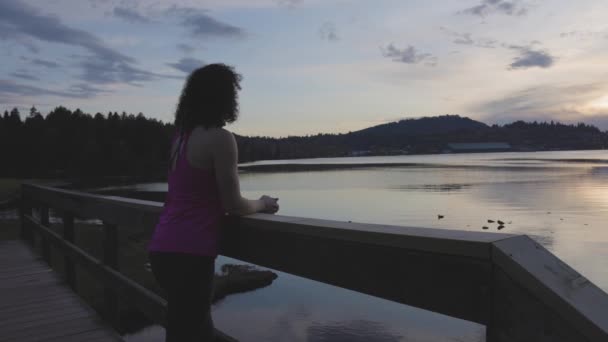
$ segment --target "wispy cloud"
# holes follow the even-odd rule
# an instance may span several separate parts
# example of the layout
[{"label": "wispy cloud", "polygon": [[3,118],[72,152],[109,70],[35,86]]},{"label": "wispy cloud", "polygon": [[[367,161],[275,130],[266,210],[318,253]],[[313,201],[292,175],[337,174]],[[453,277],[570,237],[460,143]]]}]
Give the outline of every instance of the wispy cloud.
[{"label": "wispy cloud", "polygon": [[29,96],[33,97],[42,96],[57,96],[71,98],[89,98],[106,91],[87,85],[75,85],[64,91],[60,90],[53,90],[36,86],[27,85],[11,80],[0,79],[0,98],[9,99],[7,98]]},{"label": "wispy cloud", "polygon": [[519,16],[524,15],[528,12],[528,8],[521,1],[515,0],[510,1],[504,0],[482,0],[479,4],[472,7],[467,8],[459,12],[463,14],[473,15],[481,17],[485,17],[491,14],[500,14],[512,16]]},{"label": "wispy cloud", "polygon": [[98,55],[132,63],[133,59],[109,48],[97,37],[86,31],[71,28],[64,24],[56,17],[40,14],[33,8],[17,0],[0,2],[0,25],[2,25],[5,36],[16,36],[23,35],[51,43],[59,43],[82,47]]},{"label": "wispy cloud", "polygon": [[245,31],[241,28],[218,20],[210,16],[206,10],[188,7],[179,7],[174,5],[164,12],[168,15],[178,17],[181,25],[189,29],[191,34],[196,37],[222,37],[237,38],[245,36]]},{"label": "wispy cloud", "polygon": [[113,10],[113,15],[119,18],[129,22],[136,23],[142,23],[146,24],[152,22],[152,20],[140,13],[136,9],[132,8],[120,7],[115,7]]},{"label": "wispy cloud", "polygon": [[397,47],[392,43],[386,46],[381,48],[383,56],[391,59],[396,62],[399,62],[407,64],[414,64],[423,63],[430,66],[435,66],[438,58],[429,53],[419,53],[414,46],[408,45],[408,47],[401,49]]},{"label": "wispy cloud", "polygon": [[193,52],[197,49],[196,48],[188,44],[182,43],[178,44],[177,43],[176,47],[183,52],[188,54]]},{"label": "wispy cloud", "polygon": [[60,67],[60,64],[56,63],[56,62],[40,59],[36,58],[31,61],[33,64],[43,66],[49,68],[56,68]]},{"label": "wispy cloud", "polygon": [[73,95],[69,97],[89,98],[94,97],[100,94],[109,93],[109,91],[96,87],[90,85],[85,83],[79,83],[73,85],[68,88],[68,92]]},{"label": "wispy cloud", "polygon": [[141,82],[149,81],[161,78],[170,78],[170,76],[147,71],[133,66],[133,63],[127,63],[123,61],[110,59],[96,58],[98,56],[79,56],[80,61],[77,63],[83,68],[83,73],[80,78],[85,81],[98,84],[119,83],[125,83],[133,85],[137,85]]},{"label": "wispy cloud", "polygon": [[572,31],[568,31],[560,33],[560,38],[574,38],[578,40],[584,40],[598,38],[604,38],[608,39],[608,32],[606,31],[600,31],[580,30],[570,30]]},{"label": "wispy cloud", "polygon": [[11,76],[18,78],[32,81],[36,81],[40,80],[39,78],[28,73],[24,71],[18,71],[10,73],[10,77]]},{"label": "wispy cloud", "polygon": [[554,57],[546,51],[536,49],[530,46],[521,46],[513,45],[508,47],[518,52],[519,56],[515,57],[513,63],[511,63],[509,67],[511,70],[520,69],[525,69],[533,67],[548,68],[552,66],[555,61],[555,57]]},{"label": "wispy cloud", "polygon": [[19,1],[0,1],[0,27],[4,28],[4,36],[15,38],[25,36],[51,43],[57,43],[80,47],[91,53],[80,62],[83,72],[81,79],[95,83],[125,82],[129,83],[154,79],[160,76],[134,67],[136,62],[134,58],[125,55],[105,45],[103,41],[96,36],[86,31],[72,28],[66,25],[57,17],[41,14],[35,9]]},{"label": "wispy cloud", "polygon": [[493,39],[481,38],[473,37],[472,33],[461,33],[454,31],[442,26],[440,30],[454,38],[453,43],[455,44],[475,47],[488,48],[496,48],[498,47],[514,51],[517,51],[518,55],[513,60],[508,69],[512,70],[525,69],[535,67],[544,68],[548,68],[554,65],[556,58],[548,52],[537,47],[542,43],[535,41],[527,45],[512,45],[505,43],[501,43],[497,40]]},{"label": "wispy cloud", "polygon": [[168,63],[166,64],[178,70],[188,74],[198,68],[203,66],[205,64],[204,61],[198,59],[192,58],[183,58],[178,61],[179,62],[173,63]]},{"label": "wispy cloud", "polygon": [[303,0],[275,0],[278,5],[284,7],[292,9],[296,7],[300,4],[301,4]]},{"label": "wispy cloud", "polygon": [[319,34],[321,38],[321,39],[326,40],[332,42],[338,41],[340,38],[339,38],[335,24],[329,21],[325,21],[321,26],[319,30]]},{"label": "wispy cloud", "polygon": [[498,41],[494,39],[483,38],[473,37],[472,33],[461,33],[454,31],[442,26],[440,30],[444,32],[453,38],[453,42],[454,44],[471,46],[475,47],[484,48],[495,48],[498,43]]}]

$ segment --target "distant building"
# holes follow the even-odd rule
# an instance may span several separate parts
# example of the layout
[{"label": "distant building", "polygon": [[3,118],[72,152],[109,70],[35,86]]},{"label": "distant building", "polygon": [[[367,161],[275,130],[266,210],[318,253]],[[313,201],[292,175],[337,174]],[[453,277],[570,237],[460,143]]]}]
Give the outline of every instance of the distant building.
[{"label": "distant building", "polygon": [[355,150],[357,151],[352,151],[350,152],[350,156],[356,157],[363,156],[368,156],[372,154],[372,151],[368,150]]},{"label": "distant building", "polygon": [[511,145],[507,143],[501,142],[488,142],[486,143],[448,143],[446,147],[443,152],[446,153],[456,153],[479,152],[500,152],[511,151],[512,149]]}]

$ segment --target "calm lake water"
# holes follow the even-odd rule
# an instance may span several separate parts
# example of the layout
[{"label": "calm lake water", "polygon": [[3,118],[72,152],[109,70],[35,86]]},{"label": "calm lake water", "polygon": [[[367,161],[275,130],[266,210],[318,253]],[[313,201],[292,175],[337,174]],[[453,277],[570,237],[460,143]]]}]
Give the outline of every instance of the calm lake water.
[{"label": "calm lake water", "polygon": [[[488,226],[490,231],[497,231],[497,224],[487,224],[488,219],[509,222],[502,232],[529,235],[603,289],[608,290],[608,189],[608,151],[578,151],[574,152],[549,152],[338,158],[261,162],[253,164],[284,163],[320,164],[353,163],[381,163],[387,166],[338,170],[321,171],[241,173],[241,185],[244,195],[253,198],[266,194],[280,197],[281,215],[435,228],[482,231],[482,226]],[[228,297],[213,309],[217,327],[244,341],[484,341],[485,327],[476,324],[340,289],[279,272],[279,278],[269,287],[252,292]],[[133,337],[132,341],[162,340],[161,328],[152,327]],[[141,190],[166,190],[166,183],[136,185]],[[415,166],[390,166],[395,163],[411,163]],[[234,261],[220,257],[218,264]]]}]

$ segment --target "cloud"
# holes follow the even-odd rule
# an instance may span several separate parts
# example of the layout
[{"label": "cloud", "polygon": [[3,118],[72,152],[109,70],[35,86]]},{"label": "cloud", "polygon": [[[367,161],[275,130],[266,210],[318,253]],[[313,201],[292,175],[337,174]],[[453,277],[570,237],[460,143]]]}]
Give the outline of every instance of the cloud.
[{"label": "cloud", "polygon": [[134,9],[130,8],[122,7],[115,7],[113,10],[113,15],[119,18],[132,23],[148,23],[153,22],[149,18],[141,14]]},{"label": "cloud", "polygon": [[524,69],[533,67],[548,68],[554,64],[556,59],[548,52],[535,47],[542,43],[538,41],[533,41],[529,44],[525,46],[517,45],[510,45],[505,43],[499,44],[500,42],[496,40],[484,38],[474,38],[471,33],[461,33],[454,31],[442,26],[440,30],[454,38],[453,42],[454,44],[484,48],[493,48],[500,47],[516,51],[520,54],[515,57],[513,61],[509,66],[509,70]]},{"label": "cloud", "polygon": [[519,46],[513,45],[508,48],[518,51],[520,55],[514,58],[514,62],[510,64],[510,70],[521,69],[525,69],[533,67],[548,68],[552,66],[555,62],[555,58],[545,51],[533,49],[531,46]]},{"label": "cloud", "polygon": [[52,43],[59,43],[83,48],[89,52],[88,56],[84,57],[80,64],[83,69],[82,79],[90,82],[99,83],[124,82],[129,83],[148,80],[164,76],[141,70],[134,66],[136,62],[134,58],[125,55],[106,46],[103,41],[96,36],[86,31],[72,28],[64,24],[56,17],[41,14],[35,9],[17,0],[0,2],[0,27],[5,28],[4,35],[16,38],[25,36]]},{"label": "cloud", "polygon": [[11,76],[27,80],[37,81],[40,80],[38,77],[31,75],[26,72],[22,71],[16,71],[18,72],[13,72],[10,74]]},{"label": "cloud", "polygon": [[196,48],[190,45],[183,43],[179,43],[181,44],[177,44],[176,47],[183,52],[188,54],[193,52],[197,49]]},{"label": "cloud", "polygon": [[97,84],[124,83],[134,85],[138,85],[142,82],[158,79],[180,79],[174,76],[156,73],[134,67],[131,63],[126,63],[109,59],[94,58],[96,56],[74,56],[80,60],[79,65],[83,68],[83,73],[80,78],[85,81]]},{"label": "cloud", "polygon": [[303,0],[275,0],[278,5],[284,7],[288,7],[286,8],[292,9],[296,7],[300,4],[301,4]]},{"label": "cloud", "polygon": [[207,11],[198,8],[180,7],[175,5],[164,11],[168,15],[178,17],[180,20],[180,24],[190,30],[191,34],[196,37],[218,37],[239,38],[245,36],[245,31],[241,28],[217,20],[210,16]]},{"label": "cloud", "polygon": [[72,97],[89,98],[94,97],[100,94],[105,93],[109,93],[109,91],[94,87],[89,84],[83,83],[75,84],[69,87],[69,92],[75,96]]},{"label": "cloud", "polygon": [[449,29],[444,27],[440,27],[439,29],[455,39],[452,41],[454,44],[471,46],[483,48],[495,48],[499,41],[493,39],[483,38],[473,38],[472,33],[460,33]]},{"label": "cloud", "polygon": [[431,66],[435,66],[437,62],[437,58],[429,53],[421,53],[417,52],[416,48],[410,45],[406,48],[400,49],[391,43],[385,47],[381,48],[383,56],[391,59],[396,62],[399,62],[407,64],[417,64],[423,62],[427,65]]},{"label": "cloud", "polygon": [[480,115],[483,120],[496,123],[508,123],[516,120],[537,121],[555,120],[568,123],[585,122],[597,124],[604,128],[608,128],[608,106],[601,108],[594,108],[589,104],[608,93],[608,85],[597,83],[590,83],[586,84],[562,85],[544,85],[528,88],[511,93],[501,98],[488,101],[472,106],[469,110]]},{"label": "cloud", "polygon": [[32,62],[34,64],[42,66],[49,68],[57,68],[61,66],[58,63],[51,61],[40,59],[33,59]]},{"label": "cloud", "polygon": [[477,5],[466,9],[458,13],[473,15],[478,16],[483,18],[489,15],[494,13],[507,15],[512,16],[518,16],[525,15],[528,10],[526,6],[520,3],[522,2],[518,0],[507,1],[505,0],[481,0],[481,2]]},{"label": "cloud", "polygon": [[471,38],[471,34],[469,33],[465,33],[458,35],[456,39],[453,42],[453,43],[463,45],[472,45],[475,43],[473,39]]},{"label": "cloud", "polygon": [[13,96],[30,96],[34,97],[43,96],[57,96],[71,98],[91,98],[104,90],[94,88],[88,85],[78,85],[70,87],[67,91],[62,91],[47,89],[35,86],[26,85],[9,80],[0,79],[0,98],[10,98]]},{"label": "cloud", "polygon": [[[3,13],[0,12],[0,40],[12,40],[20,44],[29,50],[28,51],[34,54],[38,54],[40,52],[40,48],[35,43],[32,38],[24,34],[22,34],[11,25],[3,21],[2,18]],[[3,4],[0,2],[0,11],[2,8]]]},{"label": "cloud", "polygon": [[54,43],[60,43],[82,47],[98,55],[132,63],[133,59],[124,55],[105,46],[99,38],[85,31],[71,28],[62,23],[58,18],[40,14],[34,9],[16,0],[0,2],[0,23],[5,30],[5,33],[13,36],[24,35],[44,41]]},{"label": "cloud", "polygon": [[206,64],[201,60],[193,58],[183,58],[178,61],[179,62],[173,63],[168,63],[166,64],[176,69],[188,74],[195,70],[196,69]]},{"label": "cloud", "polygon": [[560,33],[560,38],[574,38],[578,40],[585,40],[599,38],[608,38],[608,34],[606,32],[602,31],[576,30],[571,30],[573,31],[568,31]]},{"label": "cloud", "polygon": [[338,41],[340,39],[337,33],[337,30],[335,24],[331,22],[327,21],[320,26],[319,33],[321,39],[326,40],[332,42]]}]

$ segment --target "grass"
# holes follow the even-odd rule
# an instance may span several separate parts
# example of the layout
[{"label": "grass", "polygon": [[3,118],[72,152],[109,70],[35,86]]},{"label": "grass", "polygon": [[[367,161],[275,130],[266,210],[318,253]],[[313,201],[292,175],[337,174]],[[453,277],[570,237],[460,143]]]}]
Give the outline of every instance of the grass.
[{"label": "grass", "polygon": [[19,238],[20,221],[16,220],[2,220],[0,223],[0,241],[5,240],[15,240]]},{"label": "grass", "polygon": [[15,195],[16,195],[19,190],[20,185],[23,180],[15,178],[0,178],[0,202],[2,202],[11,199]]}]

